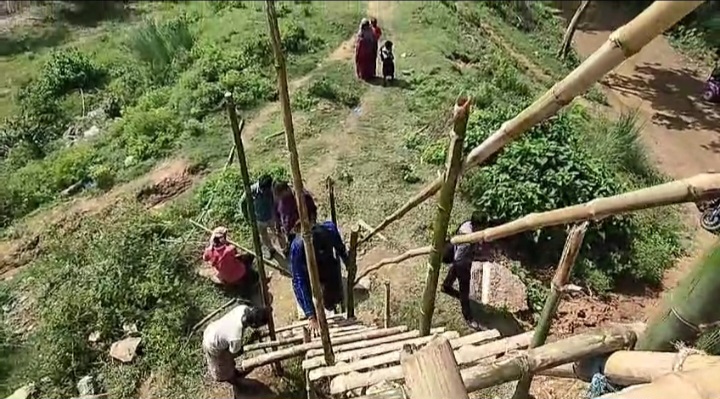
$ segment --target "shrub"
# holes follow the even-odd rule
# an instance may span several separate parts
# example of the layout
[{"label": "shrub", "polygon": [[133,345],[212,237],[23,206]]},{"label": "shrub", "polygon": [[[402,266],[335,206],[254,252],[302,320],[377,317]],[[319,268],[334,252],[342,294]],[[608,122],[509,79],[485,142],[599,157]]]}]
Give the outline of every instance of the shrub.
[{"label": "shrub", "polygon": [[167,81],[167,76],[173,63],[185,52],[190,51],[196,40],[190,29],[190,22],[184,15],[167,21],[161,22],[153,20],[146,21],[143,25],[134,30],[129,38],[127,46],[141,62],[145,63],[154,77]]},{"label": "shrub", "polygon": [[347,84],[339,79],[333,79],[333,77],[323,76],[311,83],[308,89],[309,95],[338,103],[351,108],[357,106],[360,102],[360,96],[357,91],[355,91],[351,84]]},{"label": "shrub", "polygon": [[90,176],[95,184],[99,189],[104,191],[108,190],[114,186],[116,177],[115,173],[111,167],[107,165],[96,165],[90,169]]},{"label": "shrub", "polygon": [[145,110],[134,108],[129,110],[116,127],[116,133],[119,137],[122,145],[126,147],[128,155],[132,156],[139,160],[145,160],[163,156],[176,145],[176,140],[182,132],[182,124],[177,115],[165,106],[157,109]]},{"label": "shrub", "polygon": [[42,67],[40,77],[31,88],[53,98],[57,98],[76,90],[80,89],[85,90],[91,90],[102,86],[107,76],[107,71],[97,65],[89,58],[85,54],[74,48],[63,50],[53,52],[50,58]]}]

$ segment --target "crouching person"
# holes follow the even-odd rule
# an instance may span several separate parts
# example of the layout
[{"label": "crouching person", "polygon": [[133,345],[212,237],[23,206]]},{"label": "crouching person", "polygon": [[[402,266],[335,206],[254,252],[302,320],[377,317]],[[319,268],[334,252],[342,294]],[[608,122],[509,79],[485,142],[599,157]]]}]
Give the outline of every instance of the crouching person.
[{"label": "crouching person", "polygon": [[266,307],[255,307],[244,305],[238,305],[219,319],[212,322],[204,330],[202,346],[210,376],[217,382],[225,382],[232,385],[234,397],[238,398],[243,389],[243,381],[245,377],[251,370],[245,370],[241,371],[236,369],[235,358],[242,354],[244,330],[248,327],[256,329],[266,325],[271,317],[271,309]]}]

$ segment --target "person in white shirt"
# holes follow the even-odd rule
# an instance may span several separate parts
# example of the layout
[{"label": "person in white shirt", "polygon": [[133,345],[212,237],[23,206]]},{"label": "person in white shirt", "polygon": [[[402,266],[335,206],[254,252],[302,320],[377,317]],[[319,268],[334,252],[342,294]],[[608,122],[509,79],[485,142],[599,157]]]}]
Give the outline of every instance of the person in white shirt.
[{"label": "person in white shirt", "polygon": [[244,305],[238,305],[219,319],[211,322],[204,331],[202,345],[210,376],[216,381],[230,383],[233,387],[234,392],[237,390],[242,380],[249,371],[240,371],[235,368],[235,357],[242,354],[244,328],[249,327],[256,329],[267,324],[271,315],[270,308],[255,307]]}]

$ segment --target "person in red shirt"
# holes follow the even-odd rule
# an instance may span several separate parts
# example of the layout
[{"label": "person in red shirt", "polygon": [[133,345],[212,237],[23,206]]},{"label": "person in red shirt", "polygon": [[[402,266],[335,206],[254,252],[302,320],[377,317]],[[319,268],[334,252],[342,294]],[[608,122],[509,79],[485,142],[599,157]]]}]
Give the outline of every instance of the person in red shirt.
[{"label": "person in red shirt", "polygon": [[380,38],[382,34],[382,30],[381,29],[378,25],[378,23],[377,19],[373,17],[370,21],[372,31],[375,37],[377,42],[379,43]]},{"label": "person in red shirt", "polygon": [[231,244],[227,241],[227,229],[224,227],[217,227],[212,233],[209,246],[205,250],[203,256],[203,260],[209,263],[216,270],[216,277],[213,281],[219,284],[231,295],[236,295],[251,301],[255,299],[259,277],[257,272],[251,267],[255,257],[251,254],[245,253],[240,254],[235,246]]}]

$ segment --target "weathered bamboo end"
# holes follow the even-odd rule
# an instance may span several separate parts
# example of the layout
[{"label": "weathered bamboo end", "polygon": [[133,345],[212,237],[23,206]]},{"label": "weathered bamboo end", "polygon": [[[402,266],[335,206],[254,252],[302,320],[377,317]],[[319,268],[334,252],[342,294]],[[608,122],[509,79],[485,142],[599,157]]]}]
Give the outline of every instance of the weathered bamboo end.
[{"label": "weathered bamboo end", "polygon": [[437,338],[416,353],[404,351],[401,357],[401,366],[409,399],[431,399],[435,398],[462,399],[469,399],[466,391],[455,360],[452,347],[446,338]]},{"label": "weathered bamboo end", "polygon": [[[616,30],[602,46],[579,66],[519,114],[505,123],[467,156],[463,167],[464,171],[481,164],[505,146],[537,124],[556,113],[575,98],[586,91],[606,74],[639,51],[653,39],[672,26],[699,6],[704,1],[658,1],[653,3],[639,15],[625,25]],[[365,242],[392,223],[400,219],[411,210],[433,196],[442,186],[444,178],[440,177],[422,188],[418,193],[385,219],[360,242]]]},{"label": "weathered bamboo end", "polygon": [[280,36],[274,0],[266,0],[266,9],[277,74],[278,89],[283,116],[283,122],[288,150],[298,210],[307,266],[315,311],[315,317],[318,323],[326,360],[330,364],[334,363],[332,348],[324,308],[317,265],[311,231],[304,191],[304,185],[301,174],[298,153],[294,133],[287,78],[287,74]]}]

